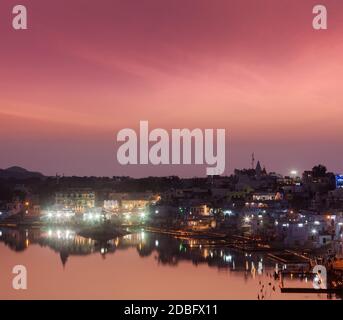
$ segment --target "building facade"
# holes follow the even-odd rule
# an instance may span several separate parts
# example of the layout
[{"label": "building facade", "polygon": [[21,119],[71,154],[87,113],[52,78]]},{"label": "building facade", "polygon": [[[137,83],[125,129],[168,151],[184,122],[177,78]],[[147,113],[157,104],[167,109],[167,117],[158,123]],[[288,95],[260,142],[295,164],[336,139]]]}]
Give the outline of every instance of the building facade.
[{"label": "building facade", "polygon": [[63,206],[64,208],[72,210],[78,213],[83,213],[87,209],[95,207],[95,192],[89,189],[71,189],[55,193],[55,204],[59,206]]}]

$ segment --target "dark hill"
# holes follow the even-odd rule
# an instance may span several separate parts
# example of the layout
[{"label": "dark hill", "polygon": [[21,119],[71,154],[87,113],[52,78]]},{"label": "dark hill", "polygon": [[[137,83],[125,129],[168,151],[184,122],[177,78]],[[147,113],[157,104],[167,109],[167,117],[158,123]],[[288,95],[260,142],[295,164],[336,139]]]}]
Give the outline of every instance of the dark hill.
[{"label": "dark hill", "polygon": [[32,172],[18,166],[14,166],[6,169],[0,169],[0,178],[4,179],[8,179],[12,178],[17,179],[21,179],[40,178],[44,178],[44,175],[38,172]]}]

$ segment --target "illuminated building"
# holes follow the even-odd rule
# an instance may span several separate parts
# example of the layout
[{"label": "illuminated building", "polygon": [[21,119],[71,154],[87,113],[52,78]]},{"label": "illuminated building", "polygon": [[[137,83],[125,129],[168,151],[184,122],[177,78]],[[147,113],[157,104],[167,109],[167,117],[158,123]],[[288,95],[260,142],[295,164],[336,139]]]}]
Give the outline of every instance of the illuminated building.
[{"label": "illuminated building", "polygon": [[195,205],[190,207],[190,214],[196,216],[209,216],[210,214],[210,207],[205,204],[201,204],[199,205]]},{"label": "illuminated building", "polygon": [[336,188],[339,189],[339,188],[343,188],[343,175],[336,175],[335,179],[336,183]]},{"label": "illuminated building", "polygon": [[111,203],[108,201],[117,201],[117,202],[122,209],[131,211],[129,210],[143,209],[147,207],[147,206],[151,204],[155,204],[160,198],[160,196],[156,195],[151,192],[144,192],[122,193],[113,193],[115,192],[108,194],[108,199],[107,203]]},{"label": "illuminated building", "polygon": [[86,209],[95,207],[95,194],[93,190],[87,189],[69,189],[66,191],[61,191],[56,193],[55,197],[55,201],[56,205],[64,206],[64,208],[73,210],[79,213],[83,213]]},{"label": "illuminated building", "polygon": [[117,210],[119,207],[119,202],[116,200],[104,200],[104,206],[103,206],[105,210],[114,211],[112,210]]},{"label": "illuminated building", "polygon": [[124,199],[126,200],[122,200],[122,208],[126,209],[124,210],[142,209],[143,209],[150,203],[149,200],[139,199]]},{"label": "illuminated building", "polygon": [[257,193],[253,194],[253,200],[256,201],[277,201],[282,200],[282,194],[278,193],[272,193],[265,192],[261,193]]}]

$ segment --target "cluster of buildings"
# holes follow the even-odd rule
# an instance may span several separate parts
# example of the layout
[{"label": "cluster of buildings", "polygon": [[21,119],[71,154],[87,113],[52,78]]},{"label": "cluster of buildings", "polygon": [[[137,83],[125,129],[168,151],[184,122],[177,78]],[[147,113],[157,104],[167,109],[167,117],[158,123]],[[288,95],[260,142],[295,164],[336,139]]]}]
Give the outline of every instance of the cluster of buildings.
[{"label": "cluster of buildings", "polygon": [[39,217],[41,214],[41,208],[39,198],[39,196],[30,192],[28,188],[27,188],[22,184],[17,184],[13,190],[15,195],[13,196],[11,201],[0,201],[0,221],[9,217],[18,215],[32,217]]},{"label": "cluster of buildings", "polygon": [[191,188],[175,189],[169,190],[162,195],[162,199],[151,213],[154,224],[169,224],[195,230],[214,230],[241,234],[256,239],[261,239],[280,247],[290,247],[317,248],[336,243],[342,247],[343,235],[343,182],[342,175],[336,175],[327,172],[325,167],[321,166],[314,167],[311,171],[305,171],[301,178],[294,172],[289,176],[283,176],[273,173],[268,173],[258,162],[255,169],[236,170],[234,175],[230,177],[212,177],[209,182]]},{"label": "cluster of buildings", "polygon": [[[0,219],[21,215],[25,217],[37,217],[53,222],[67,222],[77,220],[89,223],[106,219],[125,224],[143,223],[155,226],[193,230],[214,230],[236,233],[277,243],[284,246],[296,246],[321,247],[329,243],[342,241],[343,227],[343,175],[336,175],[327,171],[324,166],[319,165],[299,176],[294,170],[288,177],[269,172],[258,162],[256,166],[250,169],[236,170],[231,177],[212,176],[207,178],[183,179],[177,186],[151,191],[121,191],[121,181],[115,179],[115,189],[107,186],[105,188],[95,187],[96,181],[86,187],[67,187],[58,185],[52,196],[49,204],[42,205],[39,200],[39,196],[26,190],[24,186],[18,187],[24,196],[14,198],[11,202],[0,203]],[[158,178],[152,178],[155,185]]]},{"label": "cluster of buildings", "polygon": [[142,222],[147,215],[147,211],[150,205],[154,205],[160,200],[160,196],[149,191],[143,192],[120,192],[110,191],[96,192],[88,188],[68,188],[60,192],[56,192],[55,197],[55,203],[42,211],[42,218],[48,219],[51,222],[68,222],[74,220],[92,223],[105,220],[113,220],[118,222],[131,224],[135,222]]}]

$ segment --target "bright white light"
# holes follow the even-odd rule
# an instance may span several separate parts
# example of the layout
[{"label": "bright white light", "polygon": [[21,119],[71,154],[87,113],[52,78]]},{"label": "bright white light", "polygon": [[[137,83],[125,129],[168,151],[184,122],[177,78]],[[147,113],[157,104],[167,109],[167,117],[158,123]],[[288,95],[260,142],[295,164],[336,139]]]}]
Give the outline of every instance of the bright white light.
[{"label": "bright white light", "polygon": [[0,217],[2,214],[2,212],[0,212]]},{"label": "bright white light", "polygon": [[275,223],[276,227],[278,225],[278,221],[276,219]]},{"label": "bright white light", "polygon": [[247,215],[245,218],[244,216],[244,221],[247,223],[251,222],[250,221],[250,219]]},{"label": "bright white light", "polygon": [[292,176],[297,176],[298,172],[297,170],[291,170],[290,173]]},{"label": "bright white light", "polygon": [[299,223],[298,226],[299,227],[303,227],[304,226],[303,223]]},{"label": "bright white light", "polygon": [[316,228],[315,230],[314,228],[312,231],[312,234],[316,234],[317,232]]},{"label": "bright white light", "polygon": [[263,271],[263,267],[262,260],[259,262],[258,263],[258,270],[257,271],[259,275],[261,275]]},{"label": "bright white light", "polygon": [[158,214],[159,212],[159,210],[155,210],[155,214]]},{"label": "bright white light", "polygon": [[140,215],[141,218],[144,219],[146,215],[145,212],[141,212]]},{"label": "bright white light", "polygon": [[2,235],[2,231],[0,229],[0,238]]},{"label": "bright white light", "polygon": [[224,260],[227,262],[231,262],[232,260],[232,256],[230,255],[224,255]]},{"label": "bright white light", "polygon": [[232,211],[230,210],[226,210],[225,212],[224,210],[224,215],[230,215],[228,216],[232,215]]},{"label": "bright white light", "polygon": [[157,240],[155,240],[155,246],[158,247],[159,245],[159,241]]},{"label": "bright white light", "polygon": [[289,227],[289,224],[287,223],[285,223],[281,226],[285,227]]},{"label": "bright white light", "polygon": [[105,248],[101,248],[101,254],[104,254],[105,252]]},{"label": "bright white light", "polygon": [[320,222],[318,221],[314,221],[315,226],[316,225],[320,225]]}]

